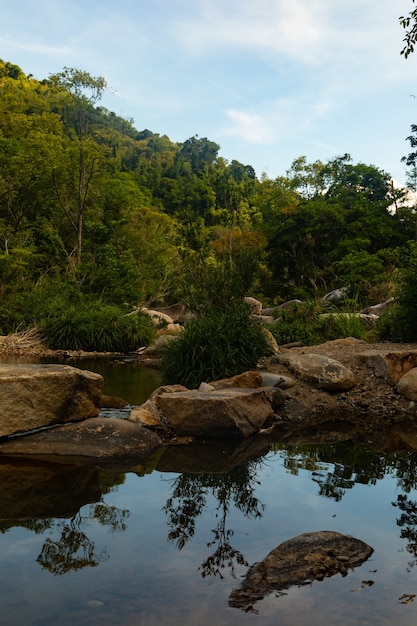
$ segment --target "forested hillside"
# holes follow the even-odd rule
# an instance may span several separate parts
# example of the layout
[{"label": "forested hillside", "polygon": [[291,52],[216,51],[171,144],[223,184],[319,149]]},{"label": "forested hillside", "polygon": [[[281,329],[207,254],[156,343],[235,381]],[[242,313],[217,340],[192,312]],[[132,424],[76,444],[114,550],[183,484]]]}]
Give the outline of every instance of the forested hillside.
[{"label": "forested hillside", "polygon": [[74,308],[106,306],[127,312],[141,305],[182,300],[196,307],[238,295],[253,295],[272,305],[295,297],[315,299],[335,287],[350,285],[364,306],[389,296],[406,243],[416,238],[416,211],[400,206],[402,193],[393,189],[389,174],[370,164],[353,164],[348,153],[325,162],[308,163],[301,155],[278,179],[257,178],[252,166],[220,157],[220,145],[196,135],[179,144],[150,130],[137,130],[131,121],[123,119],[99,105],[107,82],[80,70],[68,68],[39,82],[10,62],[0,61],[0,335]]}]

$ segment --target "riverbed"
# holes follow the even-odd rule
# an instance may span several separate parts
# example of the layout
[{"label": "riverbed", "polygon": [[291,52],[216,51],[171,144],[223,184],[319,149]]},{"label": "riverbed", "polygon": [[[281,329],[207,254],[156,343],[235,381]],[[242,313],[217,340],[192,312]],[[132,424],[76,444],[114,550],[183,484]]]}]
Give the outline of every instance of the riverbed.
[{"label": "riverbed", "polygon": [[[417,617],[417,456],[413,451],[387,455],[348,440],[326,445],[287,446],[276,443],[263,450],[259,442],[245,442],[250,460],[233,467],[232,459],[240,458],[239,444],[210,445],[160,451],[155,457],[126,471],[2,459],[3,482],[0,509],[0,588],[2,623],[12,626],[93,626],[154,626],[268,625],[293,626],[378,624],[415,625]],[[367,561],[344,576],[338,574],[322,581],[272,592],[245,611],[230,605],[230,594],[239,587],[250,565],[262,560],[274,547],[303,532],[331,530],[354,536],[370,545],[375,551]],[[140,367],[133,362],[108,360],[67,362],[103,374],[106,394],[124,397],[132,407],[141,404],[159,384],[159,373]]]}]

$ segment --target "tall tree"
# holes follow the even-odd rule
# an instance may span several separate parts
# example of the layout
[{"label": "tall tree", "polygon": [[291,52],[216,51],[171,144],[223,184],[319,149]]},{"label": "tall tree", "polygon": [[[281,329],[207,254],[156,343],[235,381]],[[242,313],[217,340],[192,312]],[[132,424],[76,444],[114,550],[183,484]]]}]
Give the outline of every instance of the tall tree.
[{"label": "tall tree", "polygon": [[75,134],[76,140],[76,149],[69,141],[65,168],[57,168],[54,173],[54,183],[58,200],[72,228],[76,234],[76,243],[74,248],[75,264],[79,265],[81,261],[83,240],[83,229],[88,197],[93,179],[102,168],[105,160],[103,150],[91,131],[91,124],[95,116],[95,104],[101,99],[103,92],[107,86],[106,80],[102,77],[93,77],[87,72],[72,68],[65,68],[61,73],[50,75],[49,80],[57,95],[57,102],[67,128]]}]

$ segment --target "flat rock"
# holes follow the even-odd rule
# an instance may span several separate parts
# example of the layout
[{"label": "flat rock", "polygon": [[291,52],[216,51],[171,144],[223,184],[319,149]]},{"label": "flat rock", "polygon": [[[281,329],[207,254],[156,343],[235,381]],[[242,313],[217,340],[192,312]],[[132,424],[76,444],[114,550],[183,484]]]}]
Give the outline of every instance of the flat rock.
[{"label": "flat rock", "polygon": [[268,387],[254,388],[244,388],[216,389],[212,391],[204,392],[197,390],[191,390],[175,393],[161,393],[155,397],[156,405],[177,436],[189,436],[202,438],[241,437],[248,437],[256,433],[270,419],[274,419],[276,409],[285,402],[282,391],[276,388]]},{"label": "flat rock", "polygon": [[161,445],[161,440],[155,433],[127,420],[112,418],[102,418],[98,417],[85,420],[81,423],[58,426],[32,435],[16,437],[7,440],[0,444],[0,454],[12,456],[33,456],[37,458],[58,457],[66,457],[72,460],[80,458],[91,458],[93,464],[100,459],[145,455]]},{"label": "flat rock", "polygon": [[365,362],[373,372],[375,376],[382,378],[390,385],[394,385],[410,370],[417,367],[417,350],[400,350],[394,351],[388,350],[384,351],[378,350],[379,351],[369,350],[359,354],[354,358],[359,362]]},{"label": "flat rock", "polygon": [[323,355],[313,353],[292,355],[286,354],[280,354],[275,357],[275,362],[285,365],[295,376],[304,382],[318,389],[326,391],[343,391],[354,387],[356,383],[355,377],[352,371],[340,362]]},{"label": "flat rock", "polygon": [[27,364],[0,364],[0,437],[7,436],[48,426],[78,421],[98,415],[103,381],[102,375],[65,365]]},{"label": "flat rock", "polygon": [[331,531],[317,531],[303,534],[286,541],[270,552],[262,562],[254,564],[249,570],[240,588],[231,593],[228,605],[249,610],[256,601],[260,600],[272,591],[279,591],[295,585],[303,585],[327,578],[339,573],[343,576],[347,575],[349,569],[359,566],[370,557],[373,552],[372,547],[362,541],[346,535]]}]

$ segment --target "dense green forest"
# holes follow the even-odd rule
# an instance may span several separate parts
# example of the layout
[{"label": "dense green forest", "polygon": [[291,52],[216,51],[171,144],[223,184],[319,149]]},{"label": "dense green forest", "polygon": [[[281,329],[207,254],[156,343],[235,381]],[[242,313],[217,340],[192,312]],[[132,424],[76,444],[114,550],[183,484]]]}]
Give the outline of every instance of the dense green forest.
[{"label": "dense green forest", "polygon": [[[374,304],[392,295],[401,268],[416,238],[416,211],[400,202],[406,190],[394,190],[390,175],[373,165],[354,164],[348,154],[310,163],[301,155],[282,176],[257,178],[253,166],[221,158],[219,144],[196,135],[179,144],[150,130],[137,130],[132,123],[99,105],[107,86],[105,79],[71,67],[39,81],[12,63],[0,61],[0,335],[37,324],[52,331],[58,315],[83,320],[83,312],[105,311],[115,318],[140,306],[183,301],[197,309],[245,295],[255,296],[268,306],[294,298],[315,301],[333,288],[349,285],[361,306]],[[410,179],[417,168],[409,155]],[[135,345],[135,335],[125,348]]]}]

